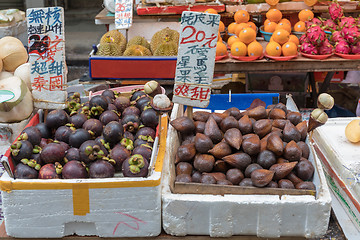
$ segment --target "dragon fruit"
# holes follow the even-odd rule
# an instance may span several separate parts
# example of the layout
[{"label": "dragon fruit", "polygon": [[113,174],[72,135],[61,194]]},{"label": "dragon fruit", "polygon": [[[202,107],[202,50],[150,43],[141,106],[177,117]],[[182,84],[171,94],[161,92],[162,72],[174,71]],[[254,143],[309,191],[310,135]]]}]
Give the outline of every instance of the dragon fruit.
[{"label": "dragon fruit", "polygon": [[319,54],[321,55],[325,55],[330,54],[332,53],[334,48],[333,47],[330,43],[328,39],[325,39],[325,41],[323,41],[320,45],[318,49]]},{"label": "dragon fruit", "polygon": [[313,25],[323,26],[321,25],[323,24],[321,20],[317,18],[314,18],[310,21],[305,21],[305,25],[307,29],[308,28],[312,26]]},{"label": "dragon fruit", "polygon": [[360,54],[360,42],[357,42],[357,43],[351,46],[351,53],[354,54]]},{"label": "dragon fruit", "polygon": [[332,20],[337,21],[342,17],[343,17],[343,10],[339,3],[335,2],[331,2],[333,3],[329,6],[329,13]]},{"label": "dragon fruit", "polygon": [[331,40],[334,42],[338,42],[342,40],[345,41],[345,40],[341,34],[341,32],[339,31],[334,31],[331,36]]},{"label": "dragon fruit", "polygon": [[308,54],[315,55],[319,54],[318,53],[318,51],[316,47],[317,46],[312,45],[311,43],[303,42],[300,47],[301,52]]},{"label": "dragon fruit", "polygon": [[358,39],[360,37],[360,33],[358,28],[355,26],[351,26],[353,27],[345,27],[341,30],[341,34],[346,41],[351,44],[355,43]]},{"label": "dragon fruit", "polygon": [[323,29],[319,26],[311,26],[311,27],[307,29],[306,34],[309,41],[311,43],[314,45],[318,46],[326,39],[326,35]]},{"label": "dragon fruit", "polygon": [[346,41],[341,41],[337,43],[335,47],[335,51],[338,53],[345,54],[349,54],[351,49],[350,48],[350,47]]},{"label": "dragon fruit", "polygon": [[341,20],[339,24],[340,29],[345,28],[343,27],[348,27],[346,28],[351,27],[357,25],[357,24],[356,20],[352,17],[351,16],[349,17],[345,17],[341,18]]},{"label": "dragon fruit", "polygon": [[302,43],[306,42],[309,43],[309,41],[306,34],[305,34],[301,35],[301,37],[299,38],[299,42]]},{"label": "dragon fruit", "polygon": [[328,20],[323,21],[323,26],[325,30],[336,30],[336,26],[335,22],[331,19],[326,19]]}]

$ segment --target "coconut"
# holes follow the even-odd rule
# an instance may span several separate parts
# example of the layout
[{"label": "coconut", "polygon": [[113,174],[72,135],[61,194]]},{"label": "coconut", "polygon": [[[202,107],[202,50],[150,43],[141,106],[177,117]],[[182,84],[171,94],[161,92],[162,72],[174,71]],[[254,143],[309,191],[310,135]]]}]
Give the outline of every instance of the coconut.
[{"label": "coconut", "polygon": [[14,76],[11,72],[3,71],[1,72],[0,73],[0,81],[7,78]]},{"label": "coconut", "polygon": [[0,60],[0,73],[2,71],[3,67],[3,62],[1,58]]},{"label": "coconut", "polygon": [[21,65],[15,70],[14,75],[15,76],[19,77],[21,80],[25,82],[30,91],[31,91],[31,80],[30,67],[30,63],[25,63]]},{"label": "coconut", "polygon": [[[3,61],[3,67],[6,71],[10,71],[11,72],[15,71],[18,66],[27,62],[28,56],[27,52],[25,48],[22,44],[21,41],[13,37],[5,37],[1,39],[0,40],[0,57]],[[18,43],[20,42],[21,44]]]},{"label": "coconut", "polygon": [[0,90],[6,90],[10,91],[15,94],[14,98],[8,101],[1,103],[0,104],[0,111],[3,114],[10,111],[23,100],[25,95],[29,91],[26,84],[19,78],[15,76],[1,80],[3,81],[0,81]]},{"label": "coconut", "polygon": [[4,113],[0,111],[0,122],[3,123],[8,123],[21,121],[29,117],[33,111],[33,102],[31,93],[26,87],[26,93],[22,101],[11,109],[9,112]]}]

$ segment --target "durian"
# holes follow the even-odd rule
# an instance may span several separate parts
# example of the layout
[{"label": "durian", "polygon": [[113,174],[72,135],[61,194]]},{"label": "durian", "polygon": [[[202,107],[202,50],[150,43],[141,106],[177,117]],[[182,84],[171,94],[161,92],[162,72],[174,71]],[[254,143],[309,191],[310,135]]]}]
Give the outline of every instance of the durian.
[{"label": "durian", "polygon": [[122,47],[118,44],[114,43],[110,38],[108,35],[107,40],[102,41],[99,46],[98,49],[97,55],[104,56],[121,56],[123,52]]},{"label": "durian", "polygon": [[158,47],[154,53],[154,56],[177,56],[178,50],[178,44],[172,41],[168,42],[165,41],[165,42],[158,46]]},{"label": "durian", "polygon": [[100,40],[100,44],[105,43],[114,43],[120,46],[121,53],[120,56],[125,51],[126,45],[126,39],[124,35],[120,32],[117,30],[113,30],[109,31],[102,36]]},{"label": "durian", "polygon": [[141,45],[149,49],[150,51],[150,44],[144,37],[140,36],[136,36],[134,37],[128,41],[127,45],[127,49],[128,48],[133,45]]},{"label": "durian", "polygon": [[151,47],[151,51],[154,53],[159,45],[161,45],[164,41],[169,42],[174,41],[177,45],[179,41],[179,33],[175,30],[173,30],[168,27],[165,28],[155,33],[152,38],[150,43]]},{"label": "durian", "polygon": [[151,53],[149,49],[141,45],[132,45],[125,50],[124,55],[125,56],[151,56]]}]

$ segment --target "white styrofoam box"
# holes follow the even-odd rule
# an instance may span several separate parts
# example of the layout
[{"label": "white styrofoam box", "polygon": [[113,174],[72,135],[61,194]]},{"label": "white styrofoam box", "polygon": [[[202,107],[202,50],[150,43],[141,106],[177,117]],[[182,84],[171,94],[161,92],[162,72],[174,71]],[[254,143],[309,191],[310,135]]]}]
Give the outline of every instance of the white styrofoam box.
[{"label": "white styrofoam box", "polygon": [[[320,236],[326,233],[330,217],[331,203],[330,193],[320,162],[311,152],[309,160],[314,164],[316,171],[315,170],[313,181],[316,186],[316,196],[304,195],[284,195],[280,197],[276,195],[213,195],[205,194],[201,195],[195,194],[175,194],[171,192],[170,185],[170,159],[175,156],[176,150],[180,143],[175,129],[169,124],[167,148],[163,171],[162,207],[163,229],[169,234],[178,236],[193,235],[209,235],[212,237],[226,237],[234,235],[256,235],[260,237],[301,236],[308,238]],[[183,110],[183,106],[178,104],[174,104],[171,120],[182,115]]]},{"label": "white styrofoam box", "polygon": [[26,20],[15,23],[14,25],[4,27],[0,27],[0,38],[7,36],[12,36],[17,38],[22,42],[24,46],[27,46],[27,31]]},{"label": "white styrofoam box", "polygon": [[314,130],[313,139],[314,143],[312,146],[314,150],[319,157],[324,168],[326,178],[331,189],[347,213],[356,228],[360,231],[360,177],[360,168],[359,155],[360,143],[352,143],[346,139],[345,132],[345,128],[349,122],[357,118],[331,118],[326,123],[326,124]]},{"label": "white styrofoam box", "polygon": [[154,154],[149,175],[147,178],[128,178],[120,177],[97,179],[55,179],[47,180],[33,179],[27,180],[10,178],[8,174],[4,173],[0,180],[6,231],[9,236],[21,238],[58,238],[75,234],[81,236],[118,237],[147,237],[160,235],[161,229],[161,174],[165,152],[167,132],[167,116],[163,115],[161,120],[160,143],[158,147],[154,144],[154,151],[158,156]]}]

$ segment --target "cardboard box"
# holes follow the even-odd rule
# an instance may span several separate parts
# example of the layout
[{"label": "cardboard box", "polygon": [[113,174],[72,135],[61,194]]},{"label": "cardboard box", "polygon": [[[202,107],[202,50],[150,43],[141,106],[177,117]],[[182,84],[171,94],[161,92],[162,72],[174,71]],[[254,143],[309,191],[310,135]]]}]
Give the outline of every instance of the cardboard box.
[{"label": "cardboard box", "polygon": [[[313,181],[316,186],[316,196],[308,195],[284,195],[270,194],[264,195],[254,194],[246,195],[242,194],[212,193],[205,194],[185,193],[187,194],[174,193],[170,186],[174,184],[174,165],[173,163],[177,148],[180,144],[179,138],[175,129],[169,125],[166,159],[164,163],[164,183],[162,193],[162,199],[163,203],[162,207],[163,227],[166,233],[177,236],[194,235],[209,235],[212,237],[227,237],[235,235],[253,235],[270,238],[284,236],[300,236],[308,238],[322,236],[327,230],[330,216],[331,204],[331,199],[329,190],[319,160],[311,154],[309,160],[313,163],[316,170],[314,176]],[[171,116],[171,121],[184,113],[182,105],[174,104],[173,112]],[[293,101],[288,101],[287,107],[295,112],[296,106]],[[238,101],[235,101],[231,106],[237,106]]]}]

